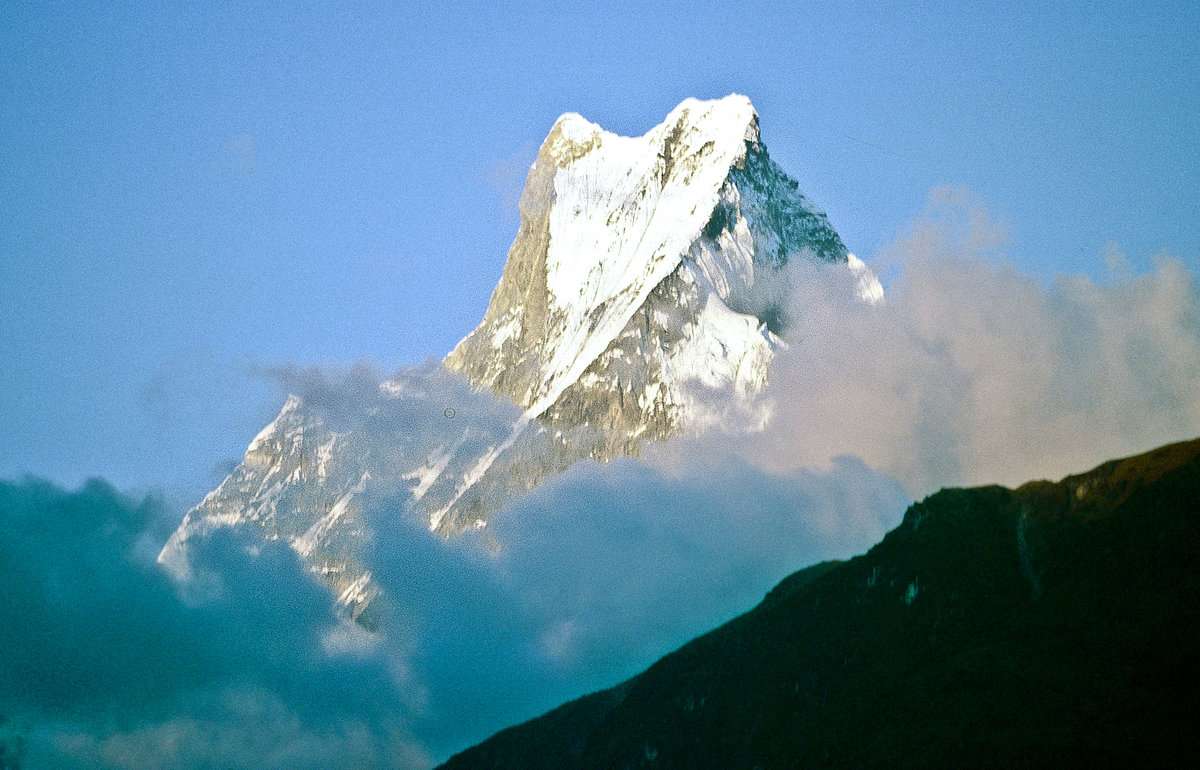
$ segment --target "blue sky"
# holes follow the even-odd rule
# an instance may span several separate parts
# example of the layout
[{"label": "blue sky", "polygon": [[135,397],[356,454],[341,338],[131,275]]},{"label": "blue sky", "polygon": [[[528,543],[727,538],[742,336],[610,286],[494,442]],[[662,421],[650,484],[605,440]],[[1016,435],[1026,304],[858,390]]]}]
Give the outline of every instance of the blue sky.
[{"label": "blue sky", "polygon": [[277,386],[256,372],[287,363],[349,364],[364,358],[387,370],[445,352],[480,319],[517,226],[514,198],[538,144],[559,113],[574,110],[618,133],[642,134],[685,97],[746,93],[757,106],[769,152],[827,213],[851,249],[868,260],[904,234],[936,185],[968,187],[1006,231],[1008,259],[1045,285],[1064,272],[1106,279],[1106,256],[1115,244],[1139,273],[1164,249],[1200,274],[1200,12],[1194,4],[1074,4],[1030,12],[1028,4],[794,3],[495,4],[99,4],[17,2],[0,8],[0,451],[0,479],[33,473],[71,486],[94,474],[125,488],[168,487],[187,497],[209,488],[282,402]]}]

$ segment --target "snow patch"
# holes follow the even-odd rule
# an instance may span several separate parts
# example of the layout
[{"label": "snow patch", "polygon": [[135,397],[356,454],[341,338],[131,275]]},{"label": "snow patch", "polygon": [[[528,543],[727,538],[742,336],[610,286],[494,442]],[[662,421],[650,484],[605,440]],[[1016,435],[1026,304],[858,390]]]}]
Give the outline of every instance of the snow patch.
[{"label": "snow patch", "polygon": [[317,453],[317,462],[316,471],[318,479],[322,482],[326,481],[328,477],[328,465],[332,458],[334,446],[340,436],[334,435],[326,442],[319,447]]},{"label": "snow patch", "polygon": [[884,290],[876,275],[864,262],[853,254],[848,254],[848,267],[856,277],[856,294],[859,299],[871,305],[881,303],[884,299]]},{"label": "snow patch", "polygon": [[356,485],[338,499],[330,508],[327,513],[316,522],[302,535],[294,540],[291,544],[294,550],[300,555],[306,557],[312,554],[324,537],[347,512],[351,501],[355,496],[362,493],[371,477],[369,472],[364,472]]},{"label": "snow patch", "polygon": [[454,495],[448,503],[430,515],[429,525],[430,531],[435,531],[445,516],[465,493],[480,480],[498,457],[513,444],[523,432],[529,423],[536,415],[531,411],[525,413],[517,422],[507,438],[497,446],[489,448],[484,454],[464,476]]},{"label": "snow patch", "polygon": [[402,475],[402,479],[408,481],[416,481],[417,485],[411,492],[414,502],[421,500],[432,485],[440,476],[454,455],[454,450],[448,450],[443,446],[433,451],[426,463],[408,473]]},{"label": "snow patch", "polygon": [[346,588],[342,592],[338,598],[338,603],[344,606],[350,606],[360,604],[371,598],[373,591],[371,591],[371,582],[372,572],[366,571],[360,575]]},{"label": "snow patch", "polygon": [[509,340],[520,335],[522,330],[522,322],[520,314],[514,313],[508,321],[496,327],[492,333],[492,347],[498,350],[502,349],[504,344]]}]

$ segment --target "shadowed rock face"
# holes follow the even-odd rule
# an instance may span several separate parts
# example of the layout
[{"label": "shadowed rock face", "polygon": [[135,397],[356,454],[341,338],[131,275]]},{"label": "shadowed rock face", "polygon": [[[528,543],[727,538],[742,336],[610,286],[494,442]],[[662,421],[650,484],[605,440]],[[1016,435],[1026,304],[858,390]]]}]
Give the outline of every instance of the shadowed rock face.
[{"label": "shadowed rock face", "polygon": [[[532,389],[531,384],[540,368],[539,344],[551,331],[548,302],[545,259],[550,239],[550,213],[555,200],[554,185],[557,157],[569,162],[570,156],[563,157],[558,149],[564,146],[561,122],[556,124],[547,137],[529,174],[519,203],[520,229],[509,251],[501,279],[494,292],[484,321],[447,356],[444,363],[448,368],[465,373],[473,383],[505,395],[525,408]],[[505,366],[498,366],[499,358],[494,351],[496,330],[506,325],[516,325],[516,331],[499,345]]]},{"label": "shadowed rock face", "polygon": [[526,724],[511,728],[448,761],[445,768],[648,768],[1173,766],[1200,747],[1193,723],[1200,666],[1200,507],[1200,439],[1110,463],[1058,482],[1035,481],[1013,490],[997,487],[944,490],[911,507],[901,525],[868,553],[847,562],[819,564],[788,577],[755,609],[659,661],[647,671],[611,690],[581,698]]}]

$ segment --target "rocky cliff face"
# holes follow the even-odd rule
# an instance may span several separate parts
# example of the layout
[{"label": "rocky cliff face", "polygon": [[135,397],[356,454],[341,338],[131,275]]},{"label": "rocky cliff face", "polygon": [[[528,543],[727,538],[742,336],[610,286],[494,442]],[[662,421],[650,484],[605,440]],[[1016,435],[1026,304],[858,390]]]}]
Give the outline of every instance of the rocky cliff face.
[{"label": "rocky cliff face", "polygon": [[[878,283],[848,251],[825,217],[770,159],[759,138],[758,117],[748,99],[736,95],[713,101],[686,100],[644,137],[620,137],[571,113],[558,119],[538,153],[521,200],[521,225],[482,323],[445,358],[440,387],[462,389],[447,371],[516,405],[511,409],[493,403],[479,419],[444,420],[444,408],[431,393],[399,381],[384,382],[372,408],[333,427],[321,407],[292,397],[278,418],[251,445],[241,466],[185,518],[159,560],[186,572],[188,539],[218,527],[252,526],[266,539],[284,539],[355,608],[371,601],[370,576],[359,567],[353,553],[371,534],[362,514],[365,499],[392,494],[399,508],[446,536],[486,524],[488,514],[584,457],[602,461],[637,452],[641,443],[734,420],[752,430],[767,419],[766,407],[756,401],[786,322],[779,271],[791,259],[840,263],[860,275],[859,295],[871,302],[880,295]],[[386,425],[443,420],[430,436]]]}]

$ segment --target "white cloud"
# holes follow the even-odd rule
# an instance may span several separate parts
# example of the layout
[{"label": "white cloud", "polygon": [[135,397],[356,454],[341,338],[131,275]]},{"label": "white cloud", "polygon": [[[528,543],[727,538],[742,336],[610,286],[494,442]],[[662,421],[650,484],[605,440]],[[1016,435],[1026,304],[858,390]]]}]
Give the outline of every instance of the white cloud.
[{"label": "white cloud", "polygon": [[771,470],[818,466],[837,454],[853,455],[897,478],[916,498],[948,485],[1009,484],[1081,471],[1103,460],[1200,434],[1200,301],[1195,280],[1176,259],[1159,257],[1152,272],[1137,277],[1120,270],[1103,283],[1081,276],[1063,276],[1047,287],[1016,271],[1004,259],[1002,231],[964,192],[936,191],[926,216],[878,261],[901,272],[881,306],[842,300],[850,295],[838,274],[809,265],[796,268],[807,275],[792,278],[796,291],[790,349],[778,359],[769,390],[777,416],[766,434],[728,441],[740,454]]}]

